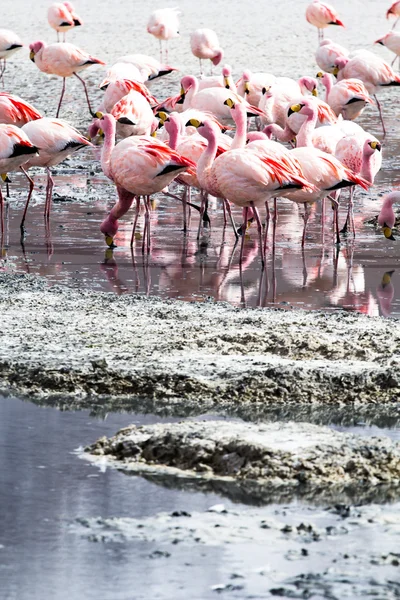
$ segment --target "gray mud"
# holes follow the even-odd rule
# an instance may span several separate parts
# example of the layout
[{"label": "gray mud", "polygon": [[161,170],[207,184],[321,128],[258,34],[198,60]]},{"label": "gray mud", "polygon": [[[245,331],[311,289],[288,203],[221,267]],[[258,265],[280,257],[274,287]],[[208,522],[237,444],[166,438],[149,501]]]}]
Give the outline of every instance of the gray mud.
[{"label": "gray mud", "polygon": [[221,302],[187,303],[134,296],[125,297],[75,290],[60,286],[48,287],[45,280],[29,276],[0,274],[0,307],[2,318],[0,359],[1,369],[1,389],[33,397],[67,396],[76,399],[99,395],[145,397],[164,403],[178,399],[194,402],[205,411],[217,404],[221,408],[245,402],[283,404],[292,402],[333,404],[357,402],[366,403],[392,403],[400,397],[399,322],[345,313],[328,314],[273,310],[239,310]]}]

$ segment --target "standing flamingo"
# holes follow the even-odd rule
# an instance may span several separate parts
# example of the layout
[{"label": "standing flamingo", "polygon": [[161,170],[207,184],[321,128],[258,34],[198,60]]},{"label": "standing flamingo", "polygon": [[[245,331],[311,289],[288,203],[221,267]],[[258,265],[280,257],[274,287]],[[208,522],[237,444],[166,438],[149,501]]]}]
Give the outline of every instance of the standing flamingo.
[{"label": "standing flamingo", "polygon": [[339,82],[334,85],[333,74],[318,72],[316,78],[320,78],[326,90],[326,95],[325,100],[330,106],[337,116],[342,115],[345,120],[353,120],[359,116],[364,110],[367,104],[374,104],[369,95],[368,91],[362,81],[358,79],[345,79]]},{"label": "standing flamingo", "polygon": [[400,0],[396,0],[389,9],[388,9],[386,14],[386,18],[389,19],[391,15],[394,15],[396,18],[395,22],[392,28],[393,29],[395,28],[400,17]]},{"label": "standing flamingo", "polygon": [[335,62],[337,58],[342,57],[349,57],[349,51],[344,47],[336,43],[329,39],[323,39],[320,43],[315,56],[316,62],[320,69],[325,72],[333,74],[335,70],[336,66]]},{"label": "standing flamingo", "polygon": [[23,47],[23,45],[20,39],[13,31],[6,29],[0,29],[0,78],[4,85],[4,73],[6,69],[6,62],[12,55]]},{"label": "standing flamingo", "polygon": [[396,221],[396,217],[393,208],[393,203],[400,203],[400,192],[396,191],[390,193],[384,197],[382,203],[381,210],[378,217],[378,224],[382,227],[384,235],[387,239],[393,240],[395,239],[392,232],[394,226]]},{"label": "standing flamingo", "polygon": [[306,10],[306,18],[308,22],[318,28],[318,37],[320,41],[324,38],[323,29],[330,25],[334,25],[344,27],[344,24],[338,18],[336,10],[330,5],[319,0],[315,0],[310,4],[309,4]]},{"label": "standing flamingo", "polygon": [[162,47],[162,41],[166,41],[166,47],[165,56],[168,61],[168,40],[179,36],[179,18],[180,12],[176,6],[175,8],[167,8],[159,9],[153,12],[150,17],[147,26],[147,32],[151,34],[160,41],[160,60],[162,61],[163,56]]},{"label": "standing flamingo", "polygon": [[221,62],[224,53],[220,46],[217,35],[213,30],[205,28],[203,29],[198,29],[191,33],[190,40],[192,54],[199,59],[200,65],[200,76],[203,76],[202,60],[210,60],[213,65],[216,66]]},{"label": "standing flamingo", "polygon": [[[22,131],[26,134],[33,144],[40,149],[39,155],[31,156],[25,166],[26,170],[32,167],[41,167],[46,169],[47,175],[46,200],[44,214],[46,220],[49,220],[53,188],[54,184],[50,168],[59,164],[73,153],[87,146],[92,146],[89,140],[83,136],[73,127],[66,122],[56,118],[41,118],[41,119],[29,122],[22,127]],[[31,192],[27,199],[20,227],[23,230],[28,207],[31,197]]]},{"label": "standing flamingo", "polygon": [[[145,225],[147,233],[143,241],[143,249],[147,246],[147,252],[150,252],[150,224],[149,199],[152,194],[162,191],[178,175],[188,169],[196,166],[193,162],[181,156],[163,143],[147,136],[132,136],[123,140],[115,145],[116,121],[112,115],[104,115],[98,114],[105,137],[105,142],[102,150],[101,163],[104,174],[115,183],[119,197],[118,201],[101,225],[101,231],[105,236],[108,246],[114,246],[114,237],[118,230],[118,220],[129,210],[135,197],[145,196]],[[139,203],[138,201],[134,227],[135,227],[138,214]],[[130,244],[133,245],[133,233]]]},{"label": "standing flamingo", "polygon": [[83,85],[90,114],[94,116],[91,106],[85,82],[77,73],[94,64],[105,65],[103,61],[93,57],[72,44],[66,43],[59,43],[48,45],[42,41],[38,41],[30,44],[30,58],[42,72],[53,75],[57,75],[63,78],[63,84],[62,91],[56,114],[56,119],[59,115],[60,110],[65,90],[65,79],[73,75],[78,78]]},{"label": "standing flamingo", "polygon": [[48,10],[47,16],[49,24],[57,33],[57,41],[59,41],[59,33],[63,32],[63,41],[65,42],[66,31],[83,24],[82,20],[77,15],[73,6],[70,2],[64,2],[62,3],[55,3],[50,6]]},{"label": "standing flamingo", "polygon": [[[19,169],[23,172],[29,181],[31,195],[34,185],[33,181],[29,176],[23,166],[33,154],[37,154],[38,148],[33,144],[22,130],[12,125],[0,124],[0,173],[1,179],[5,182],[9,182],[7,172]],[[4,233],[4,207],[3,196],[0,187],[0,207],[1,237]]]},{"label": "standing flamingo", "polygon": [[385,46],[395,54],[395,56],[391,64],[392,67],[399,56],[399,65],[400,63],[400,33],[396,32],[392,30],[382,37],[375,41],[375,44],[379,44]]}]

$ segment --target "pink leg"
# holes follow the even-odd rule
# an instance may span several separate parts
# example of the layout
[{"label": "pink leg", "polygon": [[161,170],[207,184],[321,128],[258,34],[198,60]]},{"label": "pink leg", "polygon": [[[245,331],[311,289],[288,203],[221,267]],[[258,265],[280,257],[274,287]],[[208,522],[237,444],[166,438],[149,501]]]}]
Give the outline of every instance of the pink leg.
[{"label": "pink leg", "polygon": [[226,203],[224,199],[222,199],[223,212],[224,222],[224,228],[226,227],[227,223]]},{"label": "pink leg", "polygon": [[236,241],[237,241],[239,237],[234,219],[232,212],[231,205],[229,201],[225,199],[224,202],[232,227],[235,237]]},{"label": "pink leg", "polygon": [[52,198],[54,183],[51,172],[49,168],[47,168],[47,174],[48,178],[46,192],[46,196],[45,211],[44,216],[47,221],[49,221]]},{"label": "pink leg", "polygon": [[57,110],[56,117],[57,119],[59,116],[60,110],[63,98],[65,92],[65,88],[66,84],[65,78],[63,78],[63,82],[61,95]]},{"label": "pink leg", "polygon": [[244,221],[242,226],[243,228],[242,238],[241,243],[241,247],[239,261],[239,265],[242,266],[244,248],[244,244],[246,235],[248,218],[248,207],[243,208],[243,217]]},{"label": "pink leg", "polygon": [[186,186],[182,198],[183,218],[183,232],[186,233],[187,231],[187,199],[188,189]]},{"label": "pink leg", "polygon": [[259,241],[260,255],[261,259],[262,269],[264,269],[265,262],[264,257],[264,247],[262,235],[262,225],[258,210],[254,205],[253,201],[251,204],[253,211],[254,216],[257,224],[257,226]]},{"label": "pink leg", "polygon": [[386,130],[383,117],[381,105],[376,95],[374,95],[374,96],[377,106],[379,113],[380,118],[383,130],[384,138],[386,135]]},{"label": "pink leg", "polygon": [[306,236],[306,229],[309,217],[309,213],[310,209],[308,203],[305,203],[304,208],[305,212],[304,213],[304,226],[303,231],[302,242],[301,247],[304,248]]},{"label": "pink leg", "polygon": [[95,116],[94,112],[92,110],[89,98],[85,81],[79,76],[78,77],[77,73],[74,73],[74,74],[82,84],[84,88],[86,98],[89,111],[92,117],[94,118]]},{"label": "pink leg", "polygon": [[264,258],[266,254],[267,242],[268,234],[270,218],[270,212],[268,200],[265,201],[266,215],[265,227],[264,236]]},{"label": "pink leg", "polygon": [[3,243],[4,229],[4,201],[2,191],[0,186],[0,210],[1,230],[1,244]]},{"label": "pink leg", "polygon": [[28,195],[23,214],[22,219],[20,225],[21,232],[23,235],[24,231],[24,224],[29,204],[33,191],[34,187],[34,183],[33,179],[29,176],[25,169],[21,166],[20,169],[24,174],[28,180],[29,182],[30,187]]},{"label": "pink leg", "polygon": [[136,228],[139,215],[140,211],[140,196],[136,196],[136,208],[134,221],[132,231],[132,232],[130,244],[131,249],[133,246],[135,235]]},{"label": "pink leg", "polygon": [[143,234],[142,253],[150,253],[150,221],[149,200],[149,196],[144,196],[145,218],[145,226]]}]

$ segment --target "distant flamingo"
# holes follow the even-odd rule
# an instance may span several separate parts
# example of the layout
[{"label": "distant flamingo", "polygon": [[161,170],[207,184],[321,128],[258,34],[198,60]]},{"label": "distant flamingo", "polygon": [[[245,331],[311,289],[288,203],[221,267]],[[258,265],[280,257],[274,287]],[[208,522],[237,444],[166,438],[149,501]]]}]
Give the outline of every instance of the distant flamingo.
[{"label": "distant flamingo", "polygon": [[216,66],[221,62],[224,53],[220,46],[217,35],[213,30],[205,28],[201,29],[198,29],[191,33],[190,40],[192,54],[199,59],[200,65],[200,76],[203,76],[202,60],[210,60],[213,65]]},{"label": "distant flamingo", "polygon": [[[30,195],[34,186],[34,182],[29,176],[23,166],[33,154],[37,154],[38,148],[33,144],[22,130],[12,125],[0,124],[0,174],[1,178],[4,182],[8,182],[8,177],[6,173],[20,169],[28,179],[30,186]],[[4,207],[3,196],[0,187],[0,207],[1,237],[4,233]]]},{"label": "distant flamingo", "polygon": [[42,41],[38,41],[30,44],[30,58],[42,72],[53,75],[57,75],[63,78],[63,84],[62,91],[56,114],[56,119],[59,115],[60,110],[65,90],[65,79],[73,75],[78,78],[83,85],[89,110],[92,116],[94,115],[91,106],[85,82],[77,73],[94,64],[105,65],[103,61],[93,57],[72,44],[66,43],[59,43],[48,45]]},{"label": "distant flamingo", "polygon": [[333,74],[318,72],[316,78],[320,78],[326,90],[326,95],[325,100],[331,107],[337,116],[342,115],[345,120],[352,120],[356,118],[361,114],[368,103],[372,104],[373,102],[363,82],[358,79],[345,79],[335,84],[333,80]]},{"label": "distant flamingo", "polygon": [[388,87],[400,86],[400,78],[386,62],[378,56],[366,50],[360,50],[355,53],[351,59],[342,57],[336,59],[337,69],[335,73],[337,75],[338,81],[355,78],[361,80],[370,94],[373,94],[378,108],[384,134],[386,134],[386,130],[383,117],[381,106],[376,95],[381,88]]},{"label": "distant flamingo", "polygon": [[[178,175],[189,168],[195,167],[194,163],[178,154],[163,143],[147,136],[134,136],[124,139],[115,146],[116,121],[112,115],[99,115],[105,136],[105,141],[102,152],[101,163],[104,174],[116,184],[119,199],[107,218],[103,222],[100,229],[106,238],[106,243],[113,247],[114,237],[118,230],[118,220],[129,210],[135,197],[144,196],[146,213],[145,218],[146,235],[143,241],[143,248],[150,252],[150,224],[149,199],[152,194],[162,191]],[[137,211],[135,219],[134,228],[138,215]],[[133,246],[133,234],[130,245]]]},{"label": "distant flamingo", "polygon": [[341,26],[344,27],[344,25],[338,18],[336,10],[330,5],[319,0],[315,0],[310,4],[309,4],[306,10],[306,18],[308,22],[318,28],[318,36],[320,41],[324,36],[323,29],[331,25]]},{"label": "distant flamingo", "polygon": [[13,31],[6,29],[0,29],[0,78],[4,85],[4,73],[6,69],[6,62],[12,55],[23,47],[23,45],[20,39]]},{"label": "distant flamingo", "polygon": [[[54,184],[50,168],[59,164],[70,155],[79,150],[87,146],[92,146],[88,139],[80,134],[77,130],[66,122],[62,120],[54,118],[41,118],[41,119],[30,122],[23,126],[22,130],[28,137],[35,146],[39,148],[39,155],[32,156],[25,165],[26,170],[32,167],[42,167],[46,169],[47,173],[47,178],[46,197],[44,215],[46,220],[49,220],[53,188]],[[23,230],[25,220],[31,196],[30,191],[25,207],[20,227]]]},{"label": "distant flamingo", "polygon": [[[391,64],[392,67],[399,56],[399,65],[400,63],[400,33],[396,32],[392,30],[384,36],[375,41],[375,44],[379,44],[385,46],[395,54],[395,56]],[[399,4],[400,6],[400,1]]]},{"label": "distant flamingo", "polygon": [[400,17],[400,1],[398,0],[392,4],[392,6],[387,10],[386,17],[388,20],[392,14],[396,17],[396,18],[395,22],[392,28],[393,29],[395,28]]},{"label": "distant flamingo", "polygon": [[167,8],[159,9],[153,12],[150,17],[147,26],[147,32],[151,34],[160,41],[160,60],[162,60],[162,41],[166,42],[165,56],[168,61],[168,40],[179,36],[179,18],[180,12],[176,6],[175,8]]},{"label": "distant flamingo", "polygon": [[154,80],[165,76],[180,69],[176,68],[159,61],[151,56],[140,54],[135,54],[131,55],[127,55],[119,58],[117,62],[120,63],[129,63],[137,67],[144,77],[144,81],[148,80],[149,83]]},{"label": "distant flamingo", "polygon": [[65,42],[66,31],[72,28],[83,25],[82,20],[78,17],[72,4],[68,2],[62,3],[54,3],[49,7],[47,15],[49,24],[57,33],[57,41],[59,41],[59,33],[63,32],[63,41]]},{"label": "distant flamingo", "polygon": [[382,203],[381,210],[378,217],[378,223],[382,228],[385,237],[391,240],[395,240],[392,231],[396,221],[396,217],[393,208],[393,203],[400,203],[400,192],[396,191],[390,193],[384,197]]},{"label": "distant flamingo", "polygon": [[12,95],[6,92],[0,92],[0,123],[7,124],[11,124],[20,127],[31,121],[42,118],[42,116],[34,107],[17,96]]},{"label": "distant flamingo", "polygon": [[316,61],[318,65],[322,71],[333,74],[335,70],[336,66],[335,62],[337,58],[342,57],[349,57],[349,51],[344,47],[336,43],[329,39],[323,39],[320,43],[315,55]]}]

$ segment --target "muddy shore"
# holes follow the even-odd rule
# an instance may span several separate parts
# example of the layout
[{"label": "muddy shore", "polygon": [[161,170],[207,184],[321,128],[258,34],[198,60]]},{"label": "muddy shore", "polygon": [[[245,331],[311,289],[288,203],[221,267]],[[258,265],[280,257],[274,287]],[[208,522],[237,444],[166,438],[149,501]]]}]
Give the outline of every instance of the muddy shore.
[{"label": "muddy shore", "polygon": [[344,403],[393,403],[400,398],[400,322],[345,313],[331,314],[284,310],[241,310],[217,302],[189,303],[134,295],[125,297],[75,290],[61,286],[49,287],[44,279],[23,275],[0,274],[0,308],[2,316],[0,355],[1,366],[0,383],[1,390],[35,398],[66,396],[76,401],[89,396],[127,396],[171,403],[180,400],[195,402],[206,411],[217,403],[221,409],[240,403],[304,403],[321,402],[328,405]]}]

